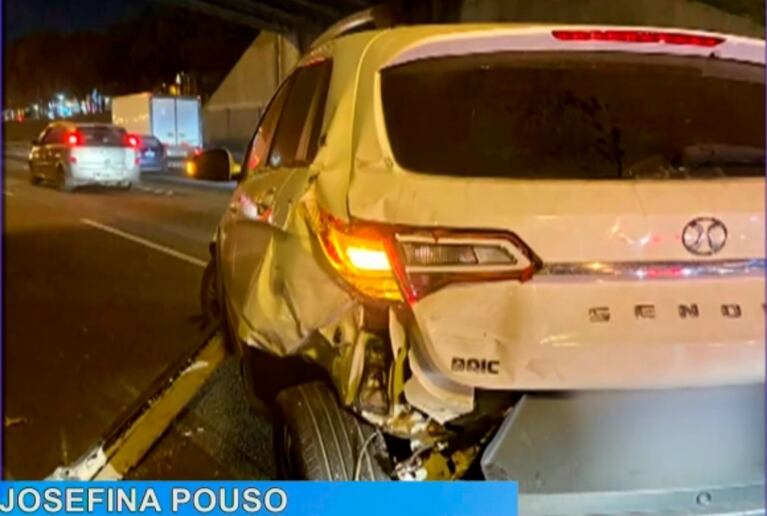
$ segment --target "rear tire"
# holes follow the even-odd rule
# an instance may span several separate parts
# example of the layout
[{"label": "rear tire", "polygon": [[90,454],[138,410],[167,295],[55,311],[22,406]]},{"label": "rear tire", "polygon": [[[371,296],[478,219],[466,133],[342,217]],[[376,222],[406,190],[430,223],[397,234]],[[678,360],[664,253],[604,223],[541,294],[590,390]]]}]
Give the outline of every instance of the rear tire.
[{"label": "rear tire", "polygon": [[65,170],[62,166],[58,166],[56,174],[57,182],[57,186],[60,191],[68,193],[74,191],[75,187],[71,179],[68,175]]},{"label": "rear tire", "polygon": [[[387,473],[389,460],[385,442],[381,434],[372,426],[362,421],[341,406],[334,392],[323,382],[312,382],[285,389],[277,397],[277,403],[281,418],[274,427],[274,448],[279,471],[284,478],[332,481],[365,480],[391,480]],[[360,468],[356,472],[358,461]]]},{"label": "rear tire", "polygon": [[37,174],[32,164],[30,162],[29,167],[29,183],[36,186],[40,184],[41,180],[41,179]]},{"label": "rear tire", "polygon": [[201,282],[200,293],[200,303],[205,325],[207,325],[214,321],[222,319],[222,311],[221,298],[218,291],[218,282],[216,266],[214,261],[210,259],[204,270]]}]

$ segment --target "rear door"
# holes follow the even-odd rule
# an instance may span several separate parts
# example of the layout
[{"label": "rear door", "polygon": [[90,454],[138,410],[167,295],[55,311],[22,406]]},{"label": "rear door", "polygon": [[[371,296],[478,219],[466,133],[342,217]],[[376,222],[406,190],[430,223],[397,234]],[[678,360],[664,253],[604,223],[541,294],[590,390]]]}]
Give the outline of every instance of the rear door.
[{"label": "rear door", "polygon": [[274,237],[285,231],[289,218],[295,206],[294,199],[306,187],[310,164],[316,154],[330,75],[331,61],[324,61],[300,68],[284,83],[273,99],[266,111],[246,155],[243,167],[243,177],[234,194],[227,212],[221,222],[219,239],[223,277],[230,307],[236,320],[245,322],[245,327],[252,326],[248,316],[249,308],[257,297],[258,279],[265,258]]},{"label": "rear door", "polygon": [[61,163],[67,150],[67,146],[65,141],[67,130],[64,126],[54,126],[45,135],[41,149],[42,163],[44,174],[51,178],[55,179],[57,166]]},{"label": "rear door", "polygon": [[51,139],[51,135],[55,129],[54,127],[49,127],[41,134],[33,148],[31,154],[31,164],[35,169],[35,173],[46,175],[50,173],[50,164],[47,150],[47,146]]},{"label": "rear door", "polygon": [[151,102],[152,134],[156,136],[161,142],[167,146],[174,146],[178,145],[178,139],[176,125],[175,102],[174,98],[162,97],[152,97]]},{"label": "rear door", "polygon": [[186,99],[178,98],[176,101],[176,125],[178,144],[183,147],[196,148],[201,147],[200,134],[201,136],[200,121],[200,107],[199,102],[195,99]]}]

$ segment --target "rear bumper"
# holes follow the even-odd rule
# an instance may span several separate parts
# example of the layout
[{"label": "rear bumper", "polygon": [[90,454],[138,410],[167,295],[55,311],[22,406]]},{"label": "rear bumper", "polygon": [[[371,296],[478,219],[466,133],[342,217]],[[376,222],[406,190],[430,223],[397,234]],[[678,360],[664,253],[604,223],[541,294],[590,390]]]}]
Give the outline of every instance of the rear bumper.
[{"label": "rear bumper", "polygon": [[167,164],[163,162],[164,163],[158,163],[155,162],[151,163],[140,163],[139,167],[142,172],[164,172],[167,168]]},{"label": "rear bumper", "polygon": [[137,182],[139,178],[139,168],[135,168],[106,172],[102,170],[88,169],[83,167],[71,166],[70,171],[71,179],[74,184],[78,186],[94,185],[115,186],[129,182]]},{"label": "rear bumper", "polygon": [[426,297],[414,306],[415,322],[412,332],[417,335],[421,354],[427,359],[424,368],[445,376],[452,382],[474,388],[526,391],[555,390],[670,388],[762,382],[764,378],[764,277],[755,276],[706,279],[631,281],[594,281],[575,279],[534,279],[526,283],[508,282],[454,285]]},{"label": "rear bumper", "polygon": [[487,480],[516,480],[520,484],[520,514],[765,514],[764,384],[730,388],[681,390],[660,392],[593,393],[567,396],[528,395],[515,407],[483,454],[482,468]]}]

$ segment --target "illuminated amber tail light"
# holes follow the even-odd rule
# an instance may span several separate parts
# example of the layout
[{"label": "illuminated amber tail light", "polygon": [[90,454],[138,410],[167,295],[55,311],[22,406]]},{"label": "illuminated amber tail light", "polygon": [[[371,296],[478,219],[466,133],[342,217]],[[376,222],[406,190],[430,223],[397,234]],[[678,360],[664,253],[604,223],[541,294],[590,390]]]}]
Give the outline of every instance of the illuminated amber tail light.
[{"label": "illuminated amber tail light", "polygon": [[359,221],[343,222],[313,205],[306,205],[311,225],[330,264],[344,281],[356,291],[366,297],[378,300],[415,302],[428,294],[453,283],[511,280],[527,281],[540,266],[540,262],[518,237],[507,232],[431,229],[375,224]]}]

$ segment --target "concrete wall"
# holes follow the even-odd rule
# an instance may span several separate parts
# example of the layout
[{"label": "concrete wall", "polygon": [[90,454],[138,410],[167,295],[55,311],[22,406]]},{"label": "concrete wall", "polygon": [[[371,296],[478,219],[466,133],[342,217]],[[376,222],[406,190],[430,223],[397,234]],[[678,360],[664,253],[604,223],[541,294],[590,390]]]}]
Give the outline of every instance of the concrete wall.
[{"label": "concrete wall", "polygon": [[727,13],[697,0],[490,0],[463,0],[460,10],[461,21],[486,21],[491,20],[517,22],[549,22],[595,24],[631,24],[687,28],[715,31],[764,38],[764,28],[750,18]]},{"label": "concrete wall", "polygon": [[243,151],[255,128],[262,112],[278,86],[294,66],[300,56],[297,48],[287,38],[268,32],[262,32],[245,52],[203,108],[205,146],[225,146],[236,152]]}]

